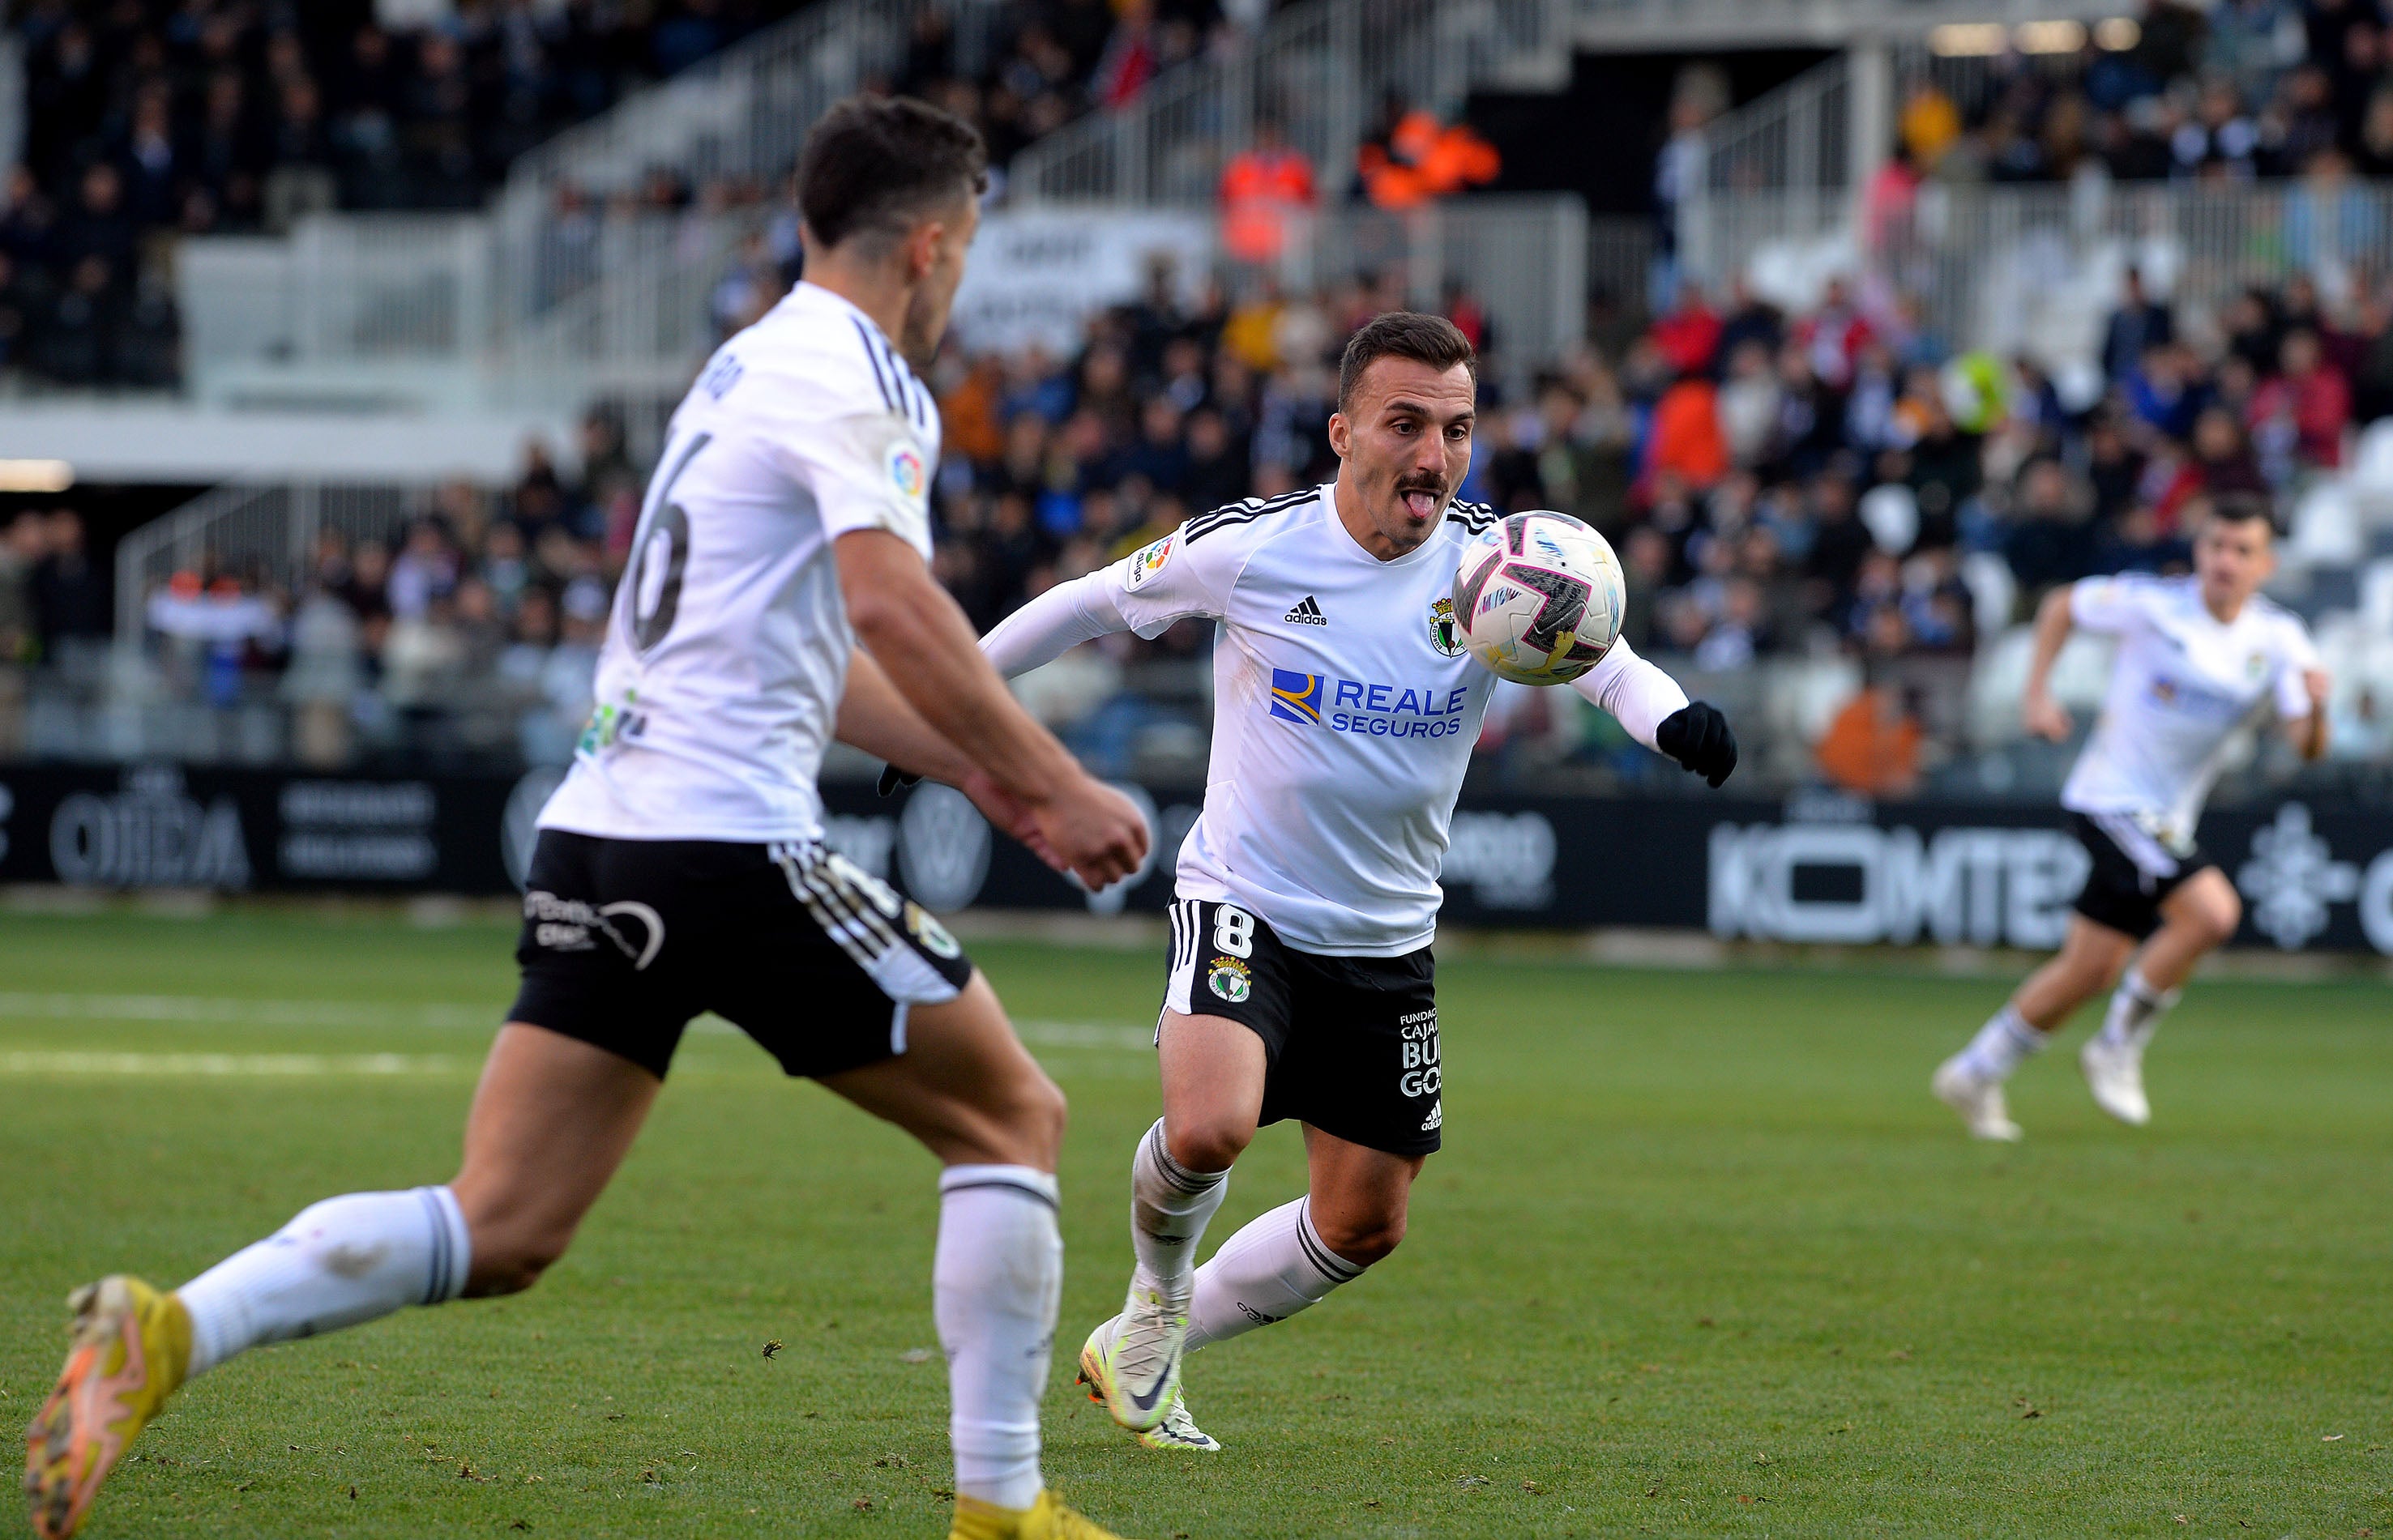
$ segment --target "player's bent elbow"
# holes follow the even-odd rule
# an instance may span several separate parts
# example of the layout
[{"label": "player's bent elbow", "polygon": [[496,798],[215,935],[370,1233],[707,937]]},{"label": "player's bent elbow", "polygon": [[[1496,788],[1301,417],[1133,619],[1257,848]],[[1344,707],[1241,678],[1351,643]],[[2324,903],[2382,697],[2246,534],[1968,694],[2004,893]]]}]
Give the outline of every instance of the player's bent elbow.
[{"label": "player's bent elbow", "polygon": [[876,588],[850,594],[846,599],[850,625],[858,642],[878,659],[904,659],[913,651],[919,640],[919,611],[906,604],[901,597]]}]

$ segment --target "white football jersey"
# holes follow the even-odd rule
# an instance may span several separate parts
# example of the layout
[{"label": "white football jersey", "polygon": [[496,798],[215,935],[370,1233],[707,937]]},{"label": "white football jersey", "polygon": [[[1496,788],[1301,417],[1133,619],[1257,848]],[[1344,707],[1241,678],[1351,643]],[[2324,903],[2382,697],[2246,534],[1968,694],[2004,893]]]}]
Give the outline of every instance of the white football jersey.
[{"label": "white football jersey", "polygon": [[1185,617],[1219,620],[1213,736],[1205,806],[1177,856],[1180,896],[1236,904],[1262,917],[1300,951],[1396,957],[1430,943],[1442,895],[1438,881],[1452,813],[1496,677],[1464,652],[1449,601],[1460,549],[1496,516],[1480,505],[1456,503],[1428,542],[1392,562],[1373,557],[1341,525],[1327,486],[1201,514],[1101,575],[1123,618],[1148,638]]},{"label": "white football jersey", "polygon": [[843,691],[853,642],[830,545],[842,533],[885,529],[930,556],[929,491],[941,435],[936,405],[870,318],[830,291],[804,281],[763,318],[719,347],[674,414],[644,506],[598,663],[595,711],[567,777],[542,813],[540,826],[614,838],[773,842],[818,840],[823,824],[817,776]]},{"label": "white football jersey", "polygon": [[2125,814],[2173,850],[2189,848],[2205,799],[2222,766],[2231,732],[2265,699],[2273,700],[2278,718],[2296,720],[2311,711],[2303,675],[2319,665],[2318,655],[2299,618],[2263,597],[2251,598],[2232,623],[2221,624],[2203,605],[2197,579],[2129,575],[2080,581],[2070,591],[2073,622],[2084,630],[2118,635],[2119,644],[2102,715],[2062,790],[2063,807],[2086,814]]}]

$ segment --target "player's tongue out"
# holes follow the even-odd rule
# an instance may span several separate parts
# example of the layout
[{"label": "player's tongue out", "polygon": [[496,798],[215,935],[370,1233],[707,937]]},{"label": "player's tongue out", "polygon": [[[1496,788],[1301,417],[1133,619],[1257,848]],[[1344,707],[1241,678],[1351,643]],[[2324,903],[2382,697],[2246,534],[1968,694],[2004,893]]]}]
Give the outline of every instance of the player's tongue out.
[{"label": "player's tongue out", "polygon": [[1436,496],[1432,490],[1410,489],[1402,492],[1403,499],[1408,510],[1416,518],[1426,520],[1434,515],[1436,508]]}]

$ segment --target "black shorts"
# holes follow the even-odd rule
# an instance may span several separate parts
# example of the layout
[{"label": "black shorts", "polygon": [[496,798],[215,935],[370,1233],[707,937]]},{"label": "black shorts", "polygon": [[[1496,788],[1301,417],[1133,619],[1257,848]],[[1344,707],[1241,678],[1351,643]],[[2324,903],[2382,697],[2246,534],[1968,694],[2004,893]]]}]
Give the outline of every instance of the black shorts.
[{"label": "black shorts", "polygon": [[2091,921],[2142,941],[2153,933],[2162,923],[2160,906],[2188,880],[2216,862],[2193,842],[2170,843],[2129,814],[2071,813],[2070,830],[2088,851],[2092,865],[2073,908]]},{"label": "black shorts", "polygon": [[822,1077],[903,1054],[908,1009],[954,998],[973,975],[973,964],[938,920],[845,859],[815,844],[618,840],[543,829],[530,862],[517,957],[523,981],[508,1019],[535,1024],[611,1051],[663,1077],[687,1022],[710,1009],[741,1027],[793,1076]]},{"label": "black shorts", "polygon": [[1441,1063],[1432,948],[1387,959],[1314,955],[1288,947],[1266,922],[1237,906],[1178,898],[1170,908],[1170,948],[1165,1008],[1183,1014],[1222,1016],[1250,1027],[1264,1042],[1269,1068],[1260,1122],[1266,1125],[1292,1117],[1356,1144],[1403,1156],[1422,1156],[1441,1148]]}]

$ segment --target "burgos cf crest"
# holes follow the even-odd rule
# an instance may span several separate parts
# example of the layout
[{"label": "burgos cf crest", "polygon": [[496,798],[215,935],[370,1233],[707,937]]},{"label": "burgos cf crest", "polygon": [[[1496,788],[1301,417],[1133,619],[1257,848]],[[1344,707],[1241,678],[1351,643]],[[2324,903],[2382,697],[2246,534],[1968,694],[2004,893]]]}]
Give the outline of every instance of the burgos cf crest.
[{"label": "burgos cf crest", "polygon": [[1316,724],[1320,723],[1325,676],[1275,668],[1272,672],[1270,716],[1301,724]]},{"label": "burgos cf crest", "polygon": [[1441,655],[1450,658],[1461,657],[1466,650],[1451,599],[1441,597],[1432,601],[1430,608],[1429,633],[1432,646]]},{"label": "burgos cf crest", "polygon": [[1244,1002],[1249,998],[1251,985],[1249,970],[1246,963],[1227,956],[1216,956],[1211,960],[1208,976],[1208,986],[1215,995],[1233,1004]]}]

